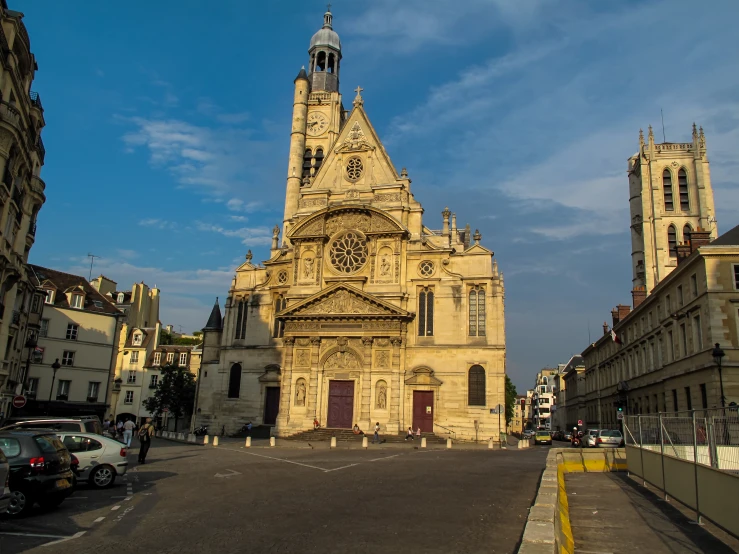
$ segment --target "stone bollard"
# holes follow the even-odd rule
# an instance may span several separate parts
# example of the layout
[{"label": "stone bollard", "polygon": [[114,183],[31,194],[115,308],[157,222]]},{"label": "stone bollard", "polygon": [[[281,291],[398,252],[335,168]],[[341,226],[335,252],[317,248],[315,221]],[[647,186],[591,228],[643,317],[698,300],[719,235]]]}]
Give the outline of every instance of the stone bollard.
[{"label": "stone bollard", "polygon": [[248,436],[245,441],[245,446],[246,448],[250,448],[251,446],[251,438],[252,437]]},{"label": "stone bollard", "polygon": [[180,440],[185,440],[185,436],[184,433],[179,433],[177,438]]},{"label": "stone bollard", "polygon": [[331,439],[330,448],[336,448],[337,444],[337,440],[335,436],[332,436]]},{"label": "stone bollard", "polygon": [[219,438],[218,436],[214,436],[213,438],[213,442],[212,443],[214,447],[217,447],[219,443]]},{"label": "stone bollard", "polygon": [[488,449],[493,449],[494,447],[493,439],[491,437],[488,442]]},{"label": "stone bollard", "polygon": [[270,447],[272,447],[276,446],[276,440],[274,436],[271,436],[270,439]]},{"label": "stone bollard", "polygon": [[209,444],[209,437],[207,434],[204,436],[204,440],[203,444],[205,445]]},{"label": "stone bollard", "polygon": [[427,444],[427,440],[426,437],[422,437],[421,439],[421,443],[420,447],[422,448],[426,448]]},{"label": "stone bollard", "polygon": [[191,443],[195,443],[196,442],[196,438],[194,434],[190,433],[189,435],[188,433],[187,441]]},{"label": "stone bollard", "polygon": [[363,436],[362,441],[362,447],[366,449],[367,447],[368,449],[368,440],[367,436]]},{"label": "stone bollard", "polygon": [[447,440],[447,448],[450,449],[452,448],[452,439],[450,438],[448,439]]},{"label": "stone bollard", "polygon": [[156,431],[156,436],[158,437],[162,437],[162,431]]}]

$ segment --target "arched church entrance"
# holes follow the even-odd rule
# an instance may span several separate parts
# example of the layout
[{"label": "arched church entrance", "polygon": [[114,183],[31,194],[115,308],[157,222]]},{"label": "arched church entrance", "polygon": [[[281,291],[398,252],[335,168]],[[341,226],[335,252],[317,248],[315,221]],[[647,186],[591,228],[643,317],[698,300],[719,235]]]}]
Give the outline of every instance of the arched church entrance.
[{"label": "arched church entrance", "polygon": [[[355,381],[343,379],[329,379],[328,396],[327,428],[351,428],[353,424],[354,410],[354,401]],[[324,364],[324,369],[333,372],[334,377],[341,377],[341,370],[352,370],[360,367],[359,361],[353,352],[347,350],[335,352],[328,356]]]}]

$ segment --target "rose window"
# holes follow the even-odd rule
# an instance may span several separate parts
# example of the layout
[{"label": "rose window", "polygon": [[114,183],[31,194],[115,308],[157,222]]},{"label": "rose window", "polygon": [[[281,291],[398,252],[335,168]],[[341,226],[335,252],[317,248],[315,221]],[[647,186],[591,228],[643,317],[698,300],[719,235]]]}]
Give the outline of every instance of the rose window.
[{"label": "rose window", "polygon": [[434,266],[433,262],[429,261],[422,261],[419,265],[419,272],[421,276],[427,277],[431,276],[434,272]]},{"label": "rose window", "polygon": [[363,171],[363,165],[361,159],[357,157],[353,157],[348,160],[346,168],[346,173],[348,180],[354,182],[358,180],[362,177]]},{"label": "rose window", "polygon": [[366,262],[368,254],[367,242],[365,238],[358,233],[350,231],[345,233],[336,239],[331,244],[329,256],[332,264],[335,269],[343,273],[352,273],[362,268]]}]

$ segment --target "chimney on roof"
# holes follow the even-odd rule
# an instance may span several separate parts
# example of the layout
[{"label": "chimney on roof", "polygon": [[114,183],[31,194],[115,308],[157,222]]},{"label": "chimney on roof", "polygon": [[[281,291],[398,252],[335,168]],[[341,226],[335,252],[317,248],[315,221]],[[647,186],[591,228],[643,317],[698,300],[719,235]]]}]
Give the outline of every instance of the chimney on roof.
[{"label": "chimney on roof", "polygon": [[624,305],[620,304],[611,311],[613,322],[613,327],[627,316],[628,316],[632,308],[628,305]]},{"label": "chimney on roof", "polygon": [[677,262],[678,265],[688,258],[692,252],[692,247],[689,242],[685,242],[676,246],[676,250]]},{"label": "chimney on roof", "polygon": [[632,292],[632,296],[633,306],[635,310],[645,299],[647,295],[646,290],[644,286],[635,286]]},{"label": "chimney on roof", "polygon": [[691,253],[700,247],[709,244],[711,240],[710,235],[710,231],[705,231],[699,227],[691,233],[690,238],[690,245]]},{"label": "chimney on roof", "polygon": [[619,309],[615,308],[611,311],[612,319],[612,328],[613,326],[614,328],[619,321],[619,317],[618,310]]}]

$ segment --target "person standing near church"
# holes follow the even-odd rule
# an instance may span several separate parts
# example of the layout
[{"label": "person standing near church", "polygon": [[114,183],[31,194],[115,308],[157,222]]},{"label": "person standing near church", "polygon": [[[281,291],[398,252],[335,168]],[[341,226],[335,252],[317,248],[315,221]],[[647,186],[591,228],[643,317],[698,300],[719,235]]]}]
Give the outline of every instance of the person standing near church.
[{"label": "person standing near church", "polygon": [[123,441],[130,449],[133,433],[135,426],[134,422],[127,418],[123,424]]},{"label": "person standing near church", "polygon": [[145,422],[138,431],[138,436],[140,443],[140,448],[138,457],[138,461],[141,465],[146,463],[146,459],[155,431],[151,418],[147,418]]},{"label": "person standing near church", "polygon": [[374,434],[372,443],[374,444],[376,443],[380,443],[379,434],[380,426],[379,422],[377,422],[374,428]]}]

